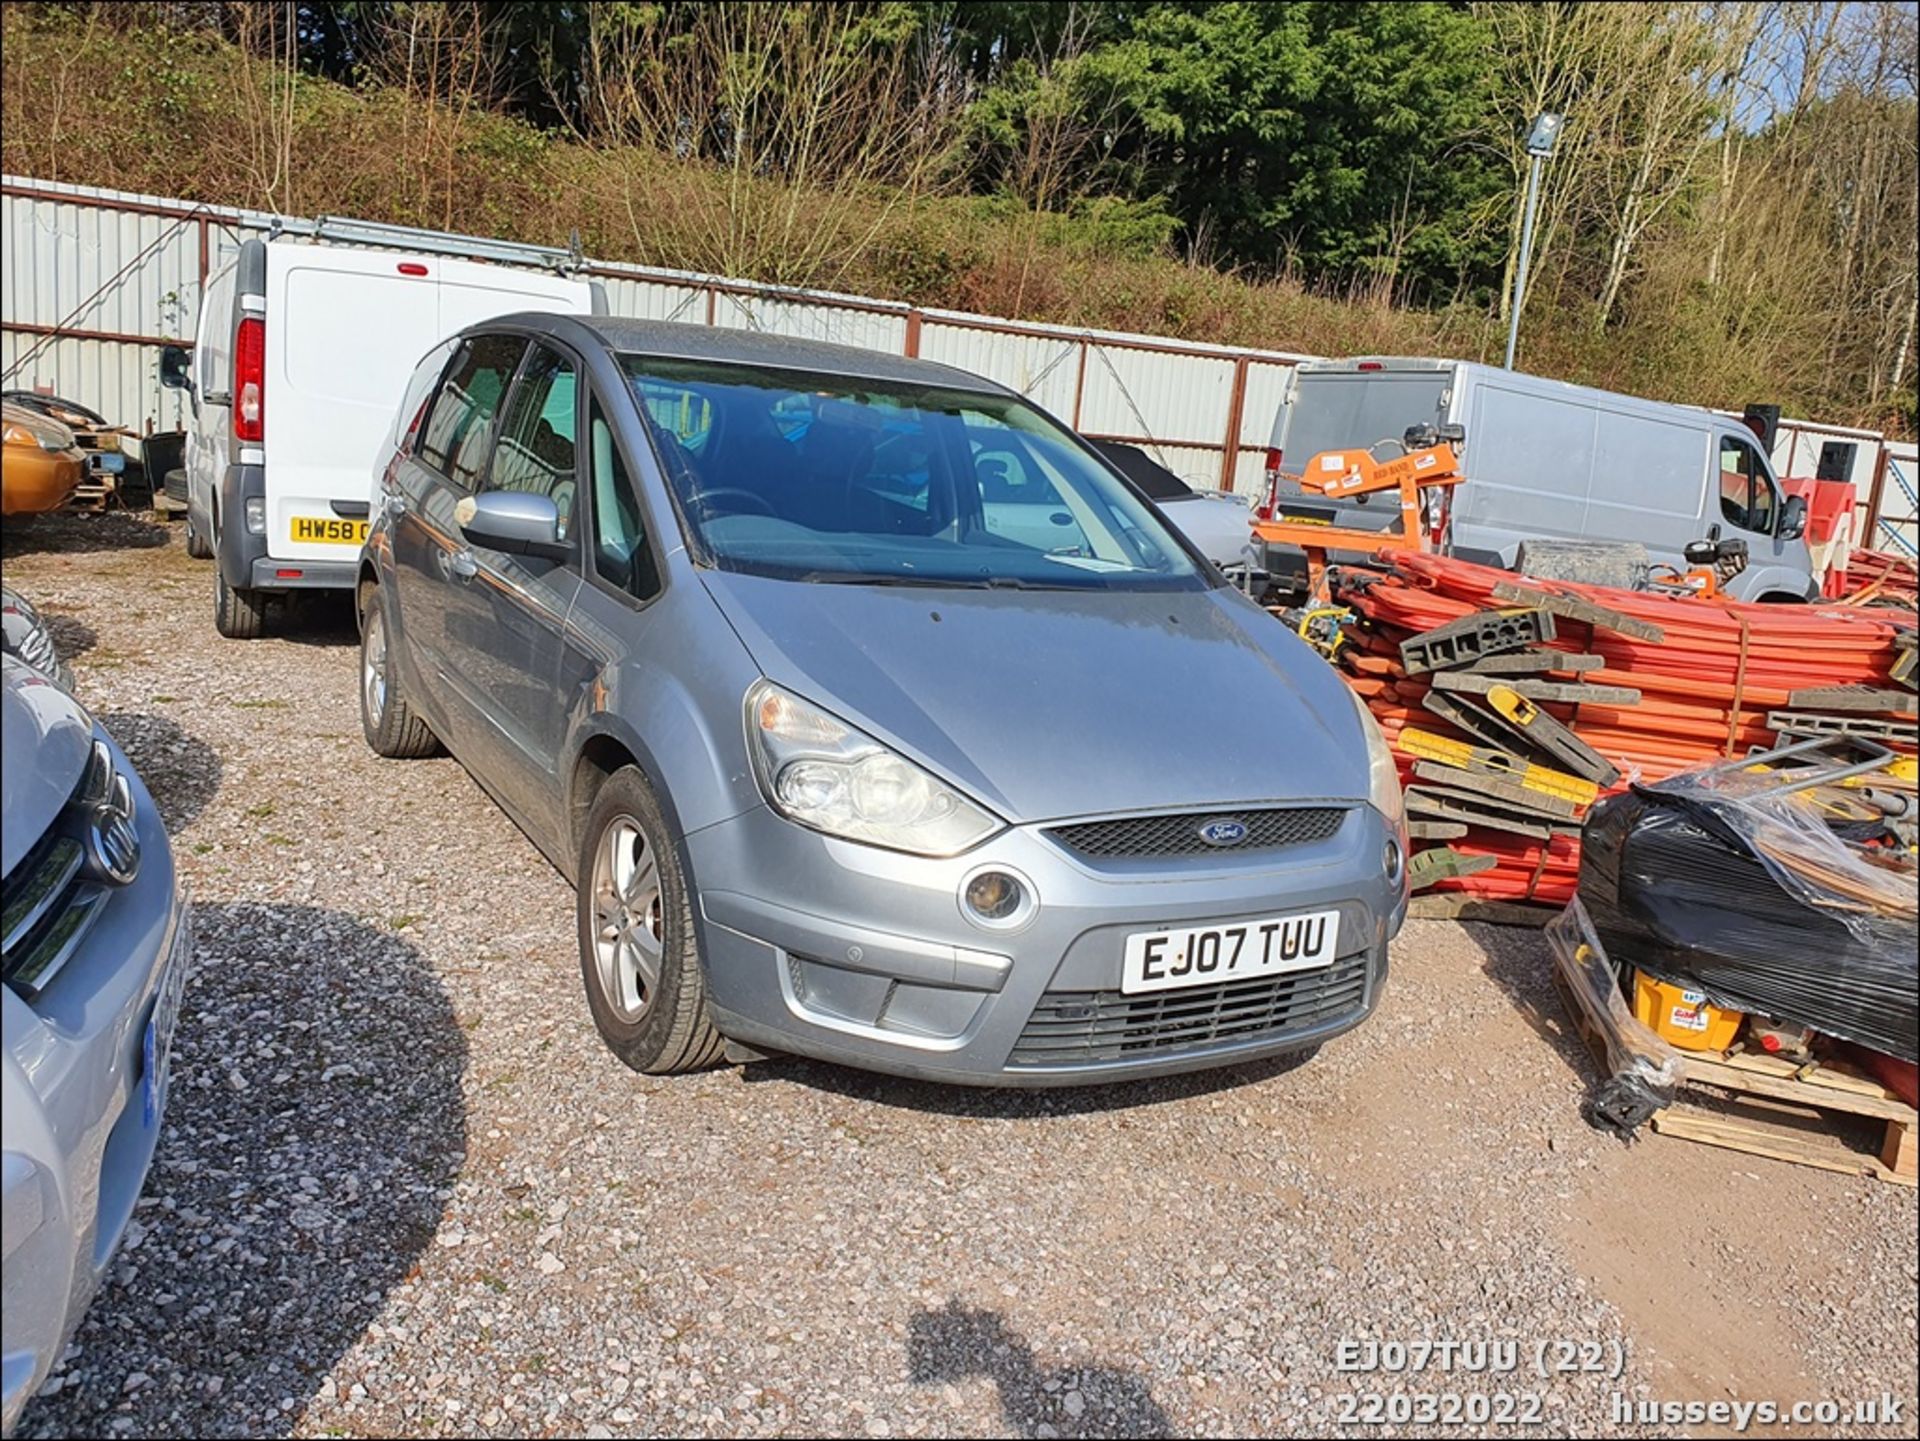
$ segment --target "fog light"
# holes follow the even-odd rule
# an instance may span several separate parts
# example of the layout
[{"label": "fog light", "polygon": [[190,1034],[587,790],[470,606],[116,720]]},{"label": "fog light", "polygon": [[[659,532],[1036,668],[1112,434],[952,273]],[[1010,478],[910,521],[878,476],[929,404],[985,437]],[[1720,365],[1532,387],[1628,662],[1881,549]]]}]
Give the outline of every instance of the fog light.
[{"label": "fog light", "polygon": [[1383,859],[1386,876],[1390,883],[1398,885],[1404,869],[1404,853],[1397,838],[1389,838],[1385,845]]},{"label": "fog light", "polygon": [[251,497],[245,500],[244,510],[246,527],[249,532],[256,535],[265,535],[266,529],[264,497]]},{"label": "fog light", "polygon": [[1025,892],[1017,879],[1001,871],[989,870],[976,875],[966,886],[965,897],[967,906],[981,919],[996,922],[1008,920],[1019,910]]}]

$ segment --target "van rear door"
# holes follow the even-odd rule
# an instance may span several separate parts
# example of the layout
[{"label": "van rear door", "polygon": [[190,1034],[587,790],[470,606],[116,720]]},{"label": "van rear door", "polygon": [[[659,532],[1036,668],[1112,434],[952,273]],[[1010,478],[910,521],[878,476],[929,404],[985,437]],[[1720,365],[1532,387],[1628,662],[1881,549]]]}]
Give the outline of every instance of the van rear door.
[{"label": "van rear door", "polygon": [[1452,396],[1454,368],[1430,362],[1400,369],[1390,362],[1366,362],[1377,369],[1323,368],[1309,364],[1299,368],[1276,422],[1272,446],[1282,454],[1278,510],[1286,518],[1325,522],[1360,529],[1386,529],[1398,522],[1398,495],[1385,495],[1335,501],[1302,494],[1297,478],[1313,455],[1329,450],[1367,448],[1382,460],[1401,455],[1401,438],[1412,425],[1444,423]]},{"label": "van rear door", "polygon": [[267,330],[269,365],[265,422],[268,555],[291,561],[352,560],[364,535],[372,476],[411,372],[428,349],[466,325],[516,311],[588,313],[592,289],[583,281],[434,256],[281,242],[269,246]]},{"label": "van rear door", "polygon": [[440,336],[438,293],[423,264],[388,252],[281,243],[269,245],[266,323],[268,357],[265,405],[265,488],[268,556],[291,561],[351,561],[364,535],[370,469],[413,366]]}]

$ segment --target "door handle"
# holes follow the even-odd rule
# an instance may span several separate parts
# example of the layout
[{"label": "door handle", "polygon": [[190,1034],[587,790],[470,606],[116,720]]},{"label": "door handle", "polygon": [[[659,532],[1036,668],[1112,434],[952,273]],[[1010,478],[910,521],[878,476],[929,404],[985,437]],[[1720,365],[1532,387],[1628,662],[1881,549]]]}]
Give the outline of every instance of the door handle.
[{"label": "door handle", "polygon": [[450,554],[447,564],[450,575],[454,578],[464,581],[472,579],[477,573],[478,565],[472,551],[463,549]]}]

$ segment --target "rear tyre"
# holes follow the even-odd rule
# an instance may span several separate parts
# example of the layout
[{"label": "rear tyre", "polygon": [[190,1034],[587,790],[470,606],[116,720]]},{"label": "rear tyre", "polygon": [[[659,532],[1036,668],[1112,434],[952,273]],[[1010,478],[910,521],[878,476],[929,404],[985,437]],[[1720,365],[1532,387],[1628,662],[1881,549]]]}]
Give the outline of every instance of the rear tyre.
[{"label": "rear tyre", "polygon": [[440,745],[430,729],[411,709],[400,687],[388,639],[381,593],[377,585],[368,584],[361,591],[361,665],[360,705],[365,741],[375,753],[385,758],[410,759],[436,754]]},{"label": "rear tyre", "polygon": [[267,599],[264,593],[257,590],[230,587],[225,580],[224,574],[216,571],[215,612],[216,629],[223,637],[237,639],[256,639],[264,633]]},{"label": "rear tyre", "polygon": [[204,560],[213,558],[213,548],[209,540],[201,535],[189,510],[185,523],[185,549],[190,558]]},{"label": "rear tyre", "polygon": [[709,1018],[688,888],[678,851],[660,805],[641,772],[630,765],[614,773],[599,789],[584,829],[577,872],[577,925],[584,984],[590,1011],[604,1042],[627,1066],[647,1074],[671,1074],[707,1068],[721,1061],[725,1043]]}]

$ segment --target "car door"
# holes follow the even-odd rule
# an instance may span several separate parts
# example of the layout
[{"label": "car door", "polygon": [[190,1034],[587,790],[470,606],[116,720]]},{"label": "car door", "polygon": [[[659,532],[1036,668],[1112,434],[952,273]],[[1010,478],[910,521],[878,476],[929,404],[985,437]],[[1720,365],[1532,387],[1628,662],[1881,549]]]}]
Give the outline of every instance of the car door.
[{"label": "car door", "polygon": [[[641,500],[637,483],[640,474],[599,396],[588,387],[581,448],[583,518],[581,522],[584,583],[577,592],[556,682],[559,704],[568,712],[622,711],[635,715],[640,708],[624,701],[620,687],[637,683],[667,658],[664,609],[654,604],[663,592],[665,527],[671,519],[654,520]],[[689,436],[684,417],[704,414],[704,405],[690,389],[683,397],[666,396],[651,412],[683,445]],[[681,426],[661,417],[668,415],[681,419]]]},{"label": "car door", "polygon": [[473,493],[485,471],[496,419],[528,344],[523,336],[481,333],[462,340],[428,409],[410,453],[400,463],[399,503],[390,525],[401,637],[411,669],[430,696],[424,703],[439,737],[470,765],[480,763],[473,747],[488,734],[476,705],[471,681],[452,663],[450,633],[451,612],[468,603],[465,568],[473,558],[454,515],[459,500]]},{"label": "car door", "polygon": [[578,363],[558,348],[536,340],[528,349],[507,398],[476,493],[514,491],[550,497],[560,516],[560,538],[576,545],[573,558],[511,554],[464,536],[450,563],[445,605],[445,661],[467,695],[482,725],[473,743],[483,767],[482,779],[525,824],[545,834],[559,816],[561,789],[559,771],[565,714],[553,691],[566,619],[581,581],[574,517],[577,487]]}]

